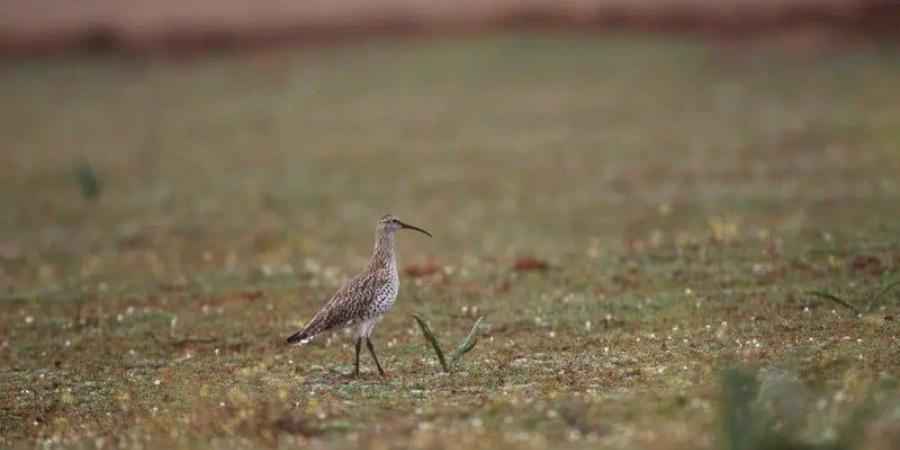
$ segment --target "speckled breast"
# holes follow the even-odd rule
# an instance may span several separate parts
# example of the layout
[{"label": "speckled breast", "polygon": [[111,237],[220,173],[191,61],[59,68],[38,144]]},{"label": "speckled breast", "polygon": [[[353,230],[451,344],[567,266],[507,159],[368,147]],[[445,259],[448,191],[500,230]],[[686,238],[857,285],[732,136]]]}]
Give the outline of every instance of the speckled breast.
[{"label": "speckled breast", "polygon": [[387,278],[384,283],[383,283],[377,287],[375,297],[376,313],[379,315],[384,314],[392,305],[397,297],[399,290],[399,279],[395,265],[393,265],[390,275]]}]

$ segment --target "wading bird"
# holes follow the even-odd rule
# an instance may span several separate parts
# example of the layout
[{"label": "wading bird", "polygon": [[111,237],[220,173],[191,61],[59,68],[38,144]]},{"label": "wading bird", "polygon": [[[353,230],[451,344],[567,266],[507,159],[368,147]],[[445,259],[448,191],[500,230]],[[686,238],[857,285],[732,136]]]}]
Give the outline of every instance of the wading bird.
[{"label": "wading bird", "polygon": [[359,375],[359,360],[362,341],[365,340],[367,348],[374,360],[380,375],[385,376],[386,372],[378,361],[370,336],[374,327],[395,301],[399,290],[399,279],[395,251],[395,232],[404,229],[416,230],[431,237],[430,233],[418,227],[404,223],[397,218],[388,214],[380,218],[376,225],[374,253],[364,271],[352,279],[335,294],[322,309],[307,324],[304,328],[287,339],[288,343],[294,345],[304,345],[320,333],[358,326],[358,332],[355,348],[355,365],[354,376]]}]

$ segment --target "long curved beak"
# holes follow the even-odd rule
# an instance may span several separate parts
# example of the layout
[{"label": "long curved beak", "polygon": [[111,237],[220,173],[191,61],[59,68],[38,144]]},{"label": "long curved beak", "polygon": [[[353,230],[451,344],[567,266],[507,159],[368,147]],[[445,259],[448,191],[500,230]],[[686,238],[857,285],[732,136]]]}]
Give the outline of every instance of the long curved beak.
[{"label": "long curved beak", "polygon": [[410,229],[418,231],[430,237],[433,237],[430,233],[423,229],[403,222],[399,222],[402,228],[406,229]]}]

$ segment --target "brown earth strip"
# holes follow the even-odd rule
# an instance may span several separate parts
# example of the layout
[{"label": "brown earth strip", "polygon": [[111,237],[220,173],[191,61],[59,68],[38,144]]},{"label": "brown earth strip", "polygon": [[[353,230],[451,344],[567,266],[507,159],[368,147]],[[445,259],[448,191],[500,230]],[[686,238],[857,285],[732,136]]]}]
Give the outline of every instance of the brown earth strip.
[{"label": "brown earth strip", "polygon": [[396,34],[454,33],[509,28],[569,28],[594,29],[625,28],[671,31],[697,31],[722,36],[745,36],[781,30],[814,27],[842,32],[897,35],[900,24],[900,3],[887,0],[770,0],[764,3],[742,0],[656,0],[640,2],[624,0],[530,0],[514,2],[499,0],[440,2],[417,0],[348,0],[289,2],[274,0],[249,1],[245,0],[134,0],[124,4],[107,0],[87,0],[76,2],[53,0],[12,0],[0,3],[0,57],[67,51],[142,53],[157,51],[188,53],[202,50],[239,48],[288,43],[305,43]]}]

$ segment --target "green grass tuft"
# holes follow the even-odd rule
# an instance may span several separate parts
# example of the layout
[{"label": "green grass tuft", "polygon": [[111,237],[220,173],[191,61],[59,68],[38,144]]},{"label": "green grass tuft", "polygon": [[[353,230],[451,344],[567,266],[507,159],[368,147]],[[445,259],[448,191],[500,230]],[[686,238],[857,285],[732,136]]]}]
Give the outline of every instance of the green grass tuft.
[{"label": "green grass tuft", "polygon": [[852,450],[862,448],[861,443],[866,427],[884,405],[874,399],[887,392],[880,387],[873,387],[872,392],[854,405],[848,407],[841,422],[830,436],[811,436],[806,427],[811,421],[809,416],[821,414],[809,399],[810,393],[807,387],[797,383],[769,382],[777,386],[764,393],[758,376],[746,370],[730,369],[722,376],[719,412],[719,419],[721,426],[721,445],[723,450]]},{"label": "green grass tuft", "polygon": [[446,360],[444,353],[435,335],[424,319],[414,314],[413,317],[418,324],[426,340],[433,349],[444,372],[449,373],[461,357],[474,349],[477,343],[477,330],[484,316],[479,317],[464,340],[456,348],[449,361]]},{"label": "green grass tuft", "polygon": [[477,343],[477,336],[476,334],[478,327],[484,318],[482,315],[473,326],[467,336],[456,349],[450,359],[449,365],[452,366],[465,354],[473,350]]},{"label": "green grass tuft", "polygon": [[76,179],[80,188],[80,192],[83,199],[87,201],[95,201],[100,195],[102,191],[101,181],[91,166],[86,162],[83,161],[76,164],[73,170]]},{"label": "green grass tuft", "polygon": [[426,340],[433,349],[444,372],[450,372],[450,369],[443,352],[434,334],[424,319],[414,314],[413,317],[418,324]]}]

